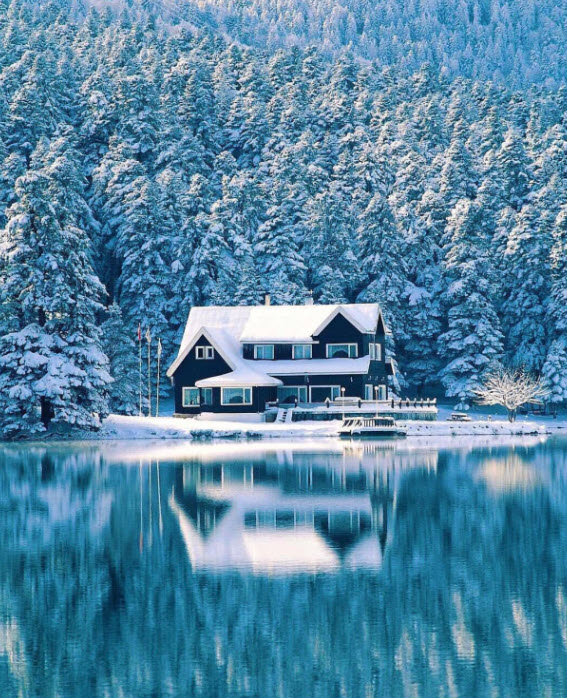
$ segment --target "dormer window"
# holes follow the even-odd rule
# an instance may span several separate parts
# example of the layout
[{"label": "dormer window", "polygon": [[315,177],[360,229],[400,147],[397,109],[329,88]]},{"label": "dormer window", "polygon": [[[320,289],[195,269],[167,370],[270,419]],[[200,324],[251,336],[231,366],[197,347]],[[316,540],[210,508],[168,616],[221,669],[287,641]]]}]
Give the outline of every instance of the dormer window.
[{"label": "dormer window", "polygon": [[254,359],[261,360],[274,360],[274,344],[266,344],[264,345],[254,345]]},{"label": "dormer window", "polygon": [[358,346],[356,343],[340,344],[327,344],[326,350],[327,358],[357,358],[358,354]]},{"label": "dormer window", "polygon": [[195,346],[195,355],[196,359],[201,360],[210,360],[214,359],[214,348],[210,346]]},{"label": "dormer window", "polygon": [[312,344],[293,344],[292,347],[292,357],[294,360],[307,359],[312,359]]}]

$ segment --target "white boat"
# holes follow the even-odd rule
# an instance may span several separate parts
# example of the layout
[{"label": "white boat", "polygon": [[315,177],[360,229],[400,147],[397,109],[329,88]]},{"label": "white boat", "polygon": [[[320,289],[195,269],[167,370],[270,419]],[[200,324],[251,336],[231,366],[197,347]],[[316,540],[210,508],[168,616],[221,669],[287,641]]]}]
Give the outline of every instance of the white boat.
[{"label": "white boat", "polygon": [[378,438],[405,437],[407,434],[407,428],[398,425],[394,419],[390,417],[350,417],[344,420],[339,430],[339,435],[343,438]]}]

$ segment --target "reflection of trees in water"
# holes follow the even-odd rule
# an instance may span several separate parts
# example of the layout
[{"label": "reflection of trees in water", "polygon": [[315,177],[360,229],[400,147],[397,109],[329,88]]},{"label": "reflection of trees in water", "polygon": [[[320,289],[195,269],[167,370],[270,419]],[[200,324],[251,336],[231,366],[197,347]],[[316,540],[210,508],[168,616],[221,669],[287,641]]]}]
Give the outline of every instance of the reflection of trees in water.
[{"label": "reflection of trees in water", "polygon": [[[155,464],[150,499],[148,467],[143,467],[142,501],[138,468],[106,467],[96,454],[58,454],[46,465],[43,448],[19,457],[0,452],[0,532],[3,548],[0,565],[4,582],[0,596],[0,668],[11,631],[24,660],[25,672],[10,679],[40,695],[117,695],[121,686],[127,695],[288,696],[442,695],[452,683],[458,695],[488,695],[495,688],[503,695],[563,694],[566,688],[567,598],[564,455],[544,446],[537,452],[519,453],[523,461],[548,474],[536,488],[496,493],[475,475],[485,459],[505,460],[505,453],[473,454],[464,466],[460,456],[442,453],[438,471],[413,470],[405,473],[396,494],[394,531],[381,572],[271,578],[225,574],[216,576],[192,575],[174,517],[164,509],[163,535],[159,536]],[[176,469],[161,465],[162,498],[171,491]],[[150,500],[153,511],[151,545],[149,527]],[[140,539],[140,500],[144,535]]]}]

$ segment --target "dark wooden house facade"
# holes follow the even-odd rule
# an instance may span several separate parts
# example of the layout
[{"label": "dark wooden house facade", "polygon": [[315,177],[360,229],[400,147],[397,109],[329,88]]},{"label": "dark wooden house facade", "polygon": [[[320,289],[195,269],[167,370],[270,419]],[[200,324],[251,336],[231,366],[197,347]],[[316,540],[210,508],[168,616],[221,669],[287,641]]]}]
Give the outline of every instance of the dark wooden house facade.
[{"label": "dark wooden house facade", "polygon": [[176,414],[182,416],[198,415],[203,413],[252,415],[264,413],[267,403],[286,405],[321,403],[343,396],[371,400],[388,398],[388,377],[391,373],[391,365],[385,358],[386,330],[378,304],[312,305],[301,306],[205,307],[191,309],[178,357],[168,371],[174,388]]}]

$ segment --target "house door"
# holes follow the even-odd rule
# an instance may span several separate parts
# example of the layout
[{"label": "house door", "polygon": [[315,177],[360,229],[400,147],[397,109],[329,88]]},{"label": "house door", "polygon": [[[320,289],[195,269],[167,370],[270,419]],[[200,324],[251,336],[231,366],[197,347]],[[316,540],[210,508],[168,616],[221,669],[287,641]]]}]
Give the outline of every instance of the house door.
[{"label": "house door", "polygon": [[374,399],[373,398],[373,386],[370,384],[365,384],[365,400],[369,401]]},{"label": "house door", "polygon": [[310,401],[314,403],[319,402],[324,402],[327,398],[332,401],[336,398],[340,396],[340,386],[311,386],[310,391]]}]

